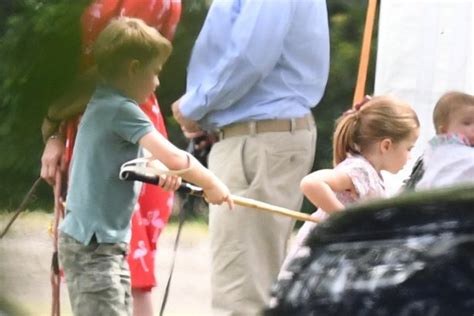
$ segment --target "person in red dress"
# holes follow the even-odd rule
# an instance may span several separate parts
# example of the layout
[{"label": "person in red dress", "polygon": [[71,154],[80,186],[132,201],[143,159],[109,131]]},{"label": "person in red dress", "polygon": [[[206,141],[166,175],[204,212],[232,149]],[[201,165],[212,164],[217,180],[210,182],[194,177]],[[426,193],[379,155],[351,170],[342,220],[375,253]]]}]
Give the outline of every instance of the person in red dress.
[{"label": "person in red dress", "polygon": [[[42,128],[46,143],[42,158],[41,176],[52,185],[64,153],[68,162],[72,154],[78,119],[69,120],[65,137],[60,137],[55,129],[57,121],[69,119],[84,109],[91,94],[96,79],[91,52],[92,46],[98,35],[111,19],[120,16],[126,16],[139,18],[149,25],[158,29],[162,35],[171,40],[175,32],[181,13],[181,0],[95,0],[86,9],[81,17],[82,47],[80,67],[79,71],[83,78],[76,84],[85,83],[81,88],[71,90],[67,96],[59,99],[56,105],[51,107],[45,120]],[[133,301],[134,315],[153,315],[153,308],[151,292],[156,285],[155,270],[155,256],[157,239],[168,221],[173,203],[173,193],[163,191],[159,186],[143,184],[139,199],[132,217],[132,235],[128,260],[130,266]],[[152,94],[145,103],[140,105],[141,109],[145,112],[159,132],[167,138],[167,133],[156,97]],[[65,100],[73,100],[72,105]]]}]

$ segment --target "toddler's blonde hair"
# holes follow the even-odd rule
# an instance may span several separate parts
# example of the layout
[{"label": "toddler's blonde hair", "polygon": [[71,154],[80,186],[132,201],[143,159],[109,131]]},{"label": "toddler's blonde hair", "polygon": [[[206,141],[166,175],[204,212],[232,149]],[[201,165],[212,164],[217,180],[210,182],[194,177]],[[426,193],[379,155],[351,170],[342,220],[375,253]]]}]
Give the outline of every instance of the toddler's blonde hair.
[{"label": "toddler's blonde hair", "polygon": [[457,91],[451,91],[442,95],[436,104],[433,113],[433,121],[435,129],[437,134],[443,133],[442,129],[448,127],[452,114],[462,108],[466,106],[474,106],[474,96],[472,95]]}]

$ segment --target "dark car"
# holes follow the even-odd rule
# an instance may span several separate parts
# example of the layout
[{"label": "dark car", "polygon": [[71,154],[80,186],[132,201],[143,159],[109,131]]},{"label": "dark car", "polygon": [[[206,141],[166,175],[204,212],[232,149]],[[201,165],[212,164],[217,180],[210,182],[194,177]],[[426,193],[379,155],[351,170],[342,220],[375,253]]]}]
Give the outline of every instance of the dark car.
[{"label": "dark car", "polygon": [[361,315],[400,316],[421,315],[425,316],[444,315],[474,315],[474,186],[410,193],[395,198],[358,206],[333,216],[313,230],[306,242],[307,250],[304,254],[290,263],[285,278],[280,279],[273,288],[271,303],[264,315]]}]

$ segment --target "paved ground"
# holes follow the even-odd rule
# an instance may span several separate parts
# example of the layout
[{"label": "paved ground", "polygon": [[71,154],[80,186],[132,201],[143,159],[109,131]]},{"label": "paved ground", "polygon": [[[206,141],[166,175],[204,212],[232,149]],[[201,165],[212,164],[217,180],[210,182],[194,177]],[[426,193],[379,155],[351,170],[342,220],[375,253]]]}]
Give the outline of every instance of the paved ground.
[{"label": "paved ground", "polygon": [[[49,278],[49,271],[52,249],[51,242],[47,229],[52,215],[39,212],[30,212],[20,216],[5,237],[0,240],[0,316],[9,315],[24,315],[45,316],[50,315],[51,293]],[[207,226],[203,224],[186,223],[182,234],[177,256],[175,269],[165,314],[167,316],[179,316],[184,315],[203,316],[210,315],[209,255],[208,244]],[[176,225],[169,225],[160,238],[157,260],[157,277],[161,282],[153,294],[155,298],[155,307],[157,316],[162,299],[164,287],[169,274],[174,240],[176,233]],[[66,285],[62,283],[62,316],[71,315],[67,295]],[[0,214],[0,229],[1,231],[12,214]],[[7,312],[7,305],[15,305],[24,312]]]}]

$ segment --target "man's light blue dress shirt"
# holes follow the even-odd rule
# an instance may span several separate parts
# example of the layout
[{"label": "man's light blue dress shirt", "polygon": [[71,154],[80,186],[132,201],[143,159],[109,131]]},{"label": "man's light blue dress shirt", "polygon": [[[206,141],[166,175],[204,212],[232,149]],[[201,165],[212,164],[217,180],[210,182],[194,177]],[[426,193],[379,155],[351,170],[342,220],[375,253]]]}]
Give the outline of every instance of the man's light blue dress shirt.
[{"label": "man's light blue dress shirt", "polygon": [[204,129],[214,129],[236,122],[253,120],[295,118],[304,116],[321,100],[327,80],[329,69],[329,37],[326,1],[322,0],[214,0],[209,11],[203,27],[195,44],[188,69],[187,91],[181,100],[180,110],[184,116],[199,122]]}]

